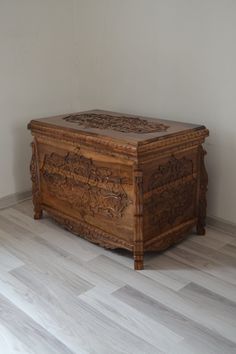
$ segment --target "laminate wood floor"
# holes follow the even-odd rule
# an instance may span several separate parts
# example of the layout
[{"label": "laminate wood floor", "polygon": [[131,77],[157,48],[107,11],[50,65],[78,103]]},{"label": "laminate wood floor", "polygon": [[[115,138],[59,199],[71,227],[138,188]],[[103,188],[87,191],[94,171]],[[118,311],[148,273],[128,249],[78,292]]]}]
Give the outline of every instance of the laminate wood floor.
[{"label": "laminate wood floor", "polygon": [[209,228],[205,237],[192,235],[185,241],[161,254],[152,253],[145,257],[145,270],[138,272],[133,270],[133,260],[130,254],[124,251],[109,251],[75,236],[64,230],[46,216],[40,221],[33,221],[31,201],[26,201],[13,207],[0,211],[0,354],[7,354],[55,354],[121,354],[155,354],[159,353],[184,354],[223,354],[236,353],[236,236],[223,233]]}]

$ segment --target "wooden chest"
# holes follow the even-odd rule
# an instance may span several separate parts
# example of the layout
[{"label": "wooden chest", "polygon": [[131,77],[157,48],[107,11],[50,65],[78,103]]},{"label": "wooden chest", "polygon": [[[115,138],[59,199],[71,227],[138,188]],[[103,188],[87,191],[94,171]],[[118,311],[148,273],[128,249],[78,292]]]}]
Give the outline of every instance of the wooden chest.
[{"label": "wooden chest", "polygon": [[209,131],[202,126],[96,110],[60,116],[32,120],[28,126],[34,138],[32,145],[33,151],[31,165],[31,171],[33,186],[33,200],[36,219],[40,219],[44,210],[66,228],[76,234],[102,246],[109,248],[124,248],[133,252],[135,269],[143,269],[143,256],[145,251],[162,250],[179,241],[195,226],[198,234],[205,234],[207,175],[204,165],[204,151],[202,144]]}]

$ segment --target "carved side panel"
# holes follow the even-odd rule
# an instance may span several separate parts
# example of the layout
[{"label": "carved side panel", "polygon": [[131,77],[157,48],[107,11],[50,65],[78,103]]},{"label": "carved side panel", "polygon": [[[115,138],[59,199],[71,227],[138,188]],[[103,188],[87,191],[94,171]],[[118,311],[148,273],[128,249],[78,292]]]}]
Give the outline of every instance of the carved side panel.
[{"label": "carved side panel", "polygon": [[186,177],[193,174],[193,161],[185,156],[179,159],[172,155],[169,160],[165,163],[158,166],[157,170],[152,173],[150,177],[148,188],[149,192],[150,191],[177,180],[181,178]]},{"label": "carved side panel", "polygon": [[149,223],[155,227],[156,231],[161,232],[170,227],[173,227],[179,219],[184,220],[189,214],[189,210],[193,210],[193,206],[196,194],[196,180],[193,180],[186,183],[175,186],[168,186],[160,192],[154,193],[148,201],[147,204],[147,208],[149,216]]},{"label": "carved side panel", "polygon": [[172,155],[157,162],[157,166],[155,169],[152,165],[148,172],[145,181],[144,208],[145,209],[144,218],[144,223],[146,239],[151,239],[164,232],[173,228],[177,225],[196,218],[197,188],[197,149],[186,154]]},{"label": "carved side panel", "polygon": [[206,152],[203,148],[202,146],[199,147],[200,161],[200,172],[199,170],[200,176],[200,182],[199,197],[198,218],[197,228],[197,232],[200,236],[205,234],[206,219],[207,204],[207,200],[206,195],[208,187],[208,177],[207,172],[205,167],[204,158],[206,154]]},{"label": "carved side panel", "polygon": [[68,203],[80,213],[81,217],[100,215],[111,218],[122,218],[123,214],[125,210],[131,202],[123,186],[126,182],[125,177],[121,178],[120,176],[114,174],[113,170],[107,167],[100,167],[96,166],[92,159],[84,156],[79,153],[70,152],[63,156],[56,153],[46,154],[44,160],[41,170],[42,177],[46,183],[49,192],[53,196]]},{"label": "carved side panel", "polygon": [[40,203],[41,203],[40,196],[40,188],[39,171],[38,167],[37,150],[36,142],[35,141],[31,143],[32,150],[32,154],[30,166],[31,177],[32,185],[32,197],[34,208],[34,218],[39,220],[42,216],[42,211]]}]

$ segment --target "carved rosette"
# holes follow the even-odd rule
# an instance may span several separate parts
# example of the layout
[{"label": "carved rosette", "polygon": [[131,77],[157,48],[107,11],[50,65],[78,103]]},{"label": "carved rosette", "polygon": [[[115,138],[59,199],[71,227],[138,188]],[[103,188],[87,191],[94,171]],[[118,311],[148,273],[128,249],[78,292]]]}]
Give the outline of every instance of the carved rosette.
[{"label": "carved rosette", "polygon": [[104,129],[116,131],[124,133],[132,133],[141,134],[166,131],[170,127],[166,125],[158,122],[152,122],[138,117],[120,116],[115,116],[107,114],[85,113],[75,114],[67,116],[63,118],[66,122],[74,123],[84,128],[89,128]]},{"label": "carved rosette", "polygon": [[36,153],[36,143],[34,142],[31,143],[32,150],[32,154],[30,166],[31,177],[32,185],[32,199],[34,207],[34,218],[36,219],[40,219],[42,215],[42,210],[40,204],[40,193],[39,174],[37,162]]},{"label": "carved rosette", "polygon": [[131,202],[128,197],[124,189],[125,178],[115,175],[111,168],[103,167],[97,167],[91,159],[85,157],[79,153],[74,153],[70,152],[65,157],[54,153],[45,156],[44,162],[41,171],[44,180],[50,193],[60,200],[67,202],[80,213],[81,217],[88,215],[92,216],[99,215],[112,218],[122,218],[124,211]]},{"label": "carved rosette", "polygon": [[206,220],[207,200],[206,195],[208,187],[208,177],[207,172],[205,167],[204,158],[206,154],[206,152],[203,148],[202,146],[199,147],[200,159],[200,180],[199,201],[198,217],[197,230],[197,234],[202,235],[206,234],[205,233]]}]

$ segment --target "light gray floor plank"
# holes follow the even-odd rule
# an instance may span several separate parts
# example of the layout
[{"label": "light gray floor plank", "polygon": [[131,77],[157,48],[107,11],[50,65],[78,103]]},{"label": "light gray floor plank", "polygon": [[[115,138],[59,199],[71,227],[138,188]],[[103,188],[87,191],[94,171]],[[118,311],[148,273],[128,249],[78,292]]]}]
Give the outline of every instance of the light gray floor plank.
[{"label": "light gray floor plank", "polygon": [[[81,278],[86,282],[105,289],[110,293],[119,287],[125,285],[125,283],[121,281],[116,281],[112,282],[112,277],[108,277],[106,280],[84,264],[80,260],[80,258],[69,254],[61,249],[58,250],[56,246],[55,247],[50,244],[50,248],[47,244],[42,243],[42,239],[37,237],[33,234],[25,236],[24,232],[15,232],[10,234],[0,230],[0,244],[4,244],[5,248],[14,255],[22,260],[26,264],[30,266],[34,263],[36,265],[45,272],[51,272],[60,278],[67,279],[71,283],[80,283]],[[79,281],[75,278],[79,275]]]},{"label": "light gray floor plank", "polygon": [[51,334],[53,336],[60,339],[60,341],[72,351],[85,354],[89,352],[85,348],[87,344],[83,337],[80,337],[81,333],[78,328],[75,321],[73,321],[70,317],[65,315],[59,308],[54,307],[52,303],[47,303],[36,293],[32,291],[14,277],[8,273],[0,272],[0,293],[18,308]]},{"label": "light gray floor plank", "polygon": [[140,273],[145,276],[152,279],[171,289],[177,291],[181,289],[187,285],[190,281],[173,275],[172,276],[165,274],[159,270],[157,269],[145,269],[140,272]]},{"label": "light gray floor plank", "polygon": [[22,261],[15,256],[9,252],[3,247],[0,244],[0,271],[9,271],[15,268],[23,266],[24,264]]},{"label": "light gray floor plank", "polygon": [[[19,231],[25,230],[26,234],[30,233],[29,232],[37,235],[49,245],[60,248],[69,253],[76,256],[79,254],[81,260],[87,261],[103,253],[103,249],[92,244],[82,239],[77,237],[69,232],[60,227],[54,222],[47,218],[46,218],[39,222],[20,212],[14,209],[10,208],[4,210],[0,212],[0,216],[4,217],[4,220],[9,222],[15,225],[15,229],[19,226]],[[9,224],[5,223],[5,231],[9,232],[11,230]]]},{"label": "light gray floor plank", "polygon": [[155,348],[140,338],[125,330],[96,310],[81,300],[74,298],[68,296],[64,297],[60,307],[54,306],[54,302],[49,297],[42,294],[38,294],[34,291],[30,289],[11,275],[0,273],[0,293],[7,298],[35,321],[43,327],[54,336],[58,338],[69,348],[76,353],[83,353],[87,352],[95,354],[125,353],[136,352],[141,354],[146,353],[155,353]]},{"label": "light gray floor plank", "polygon": [[11,237],[6,233],[0,230],[0,244],[4,244],[6,248],[10,253],[19,258],[26,264],[33,267],[36,265],[49,275],[52,273],[52,275],[62,279],[68,283],[68,285],[77,288],[78,284],[80,289],[83,280],[85,286],[89,287],[93,285],[71,272],[68,271],[60,265],[66,262],[70,263],[72,256],[63,250],[57,248],[52,246],[48,247],[47,243],[42,242],[42,239],[36,237],[32,233],[32,237],[30,238],[22,233],[19,237],[15,237],[15,235]]},{"label": "light gray floor plank", "polygon": [[[46,288],[49,293],[55,294],[60,293],[61,289],[65,289],[67,294],[72,296],[77,296],[90,289],[94,286],[78,276],[76,276],[72,273],[65,272],[63,269],[60,273],[52,267],[51,269],[47,269],[43,266],[40,267],[33,264],[31,264],[16,269],[9,272],[15,277],[26,285],[34,290],[39,294]],[[55,301],[55,297],[51,300]]]},{"label": "light gray floor plank", "polygon": [[231,255],[229,256],[236,258],[236,244],[235,246],[231,244],[226,244],[225,246],[221,248],[221,252],[222,252],[227,255]]},{"label": "light gray floor plank", "polygon": [[27,347],[29,352],[32,352],[33,347],[33,353],[43,354],[72,354],[72,352],[61,342],[56,338],[49,333],[42,327],[34,321],[4,297],[5,296],[0,295],[0,311],[1,315],[0,320],[1,324],[5,326],[13,335]]},{"label": "light gray floor plank", "polygon": [[47,227],[41,222],[39,222],[31,217],[13,208],[9,208],[0,211],[0,215],[2,216],[10,222],[11,222],[33,233],[39,234],[44,232],[47,231]]},{"label": "light gray floor plank", "polygon": [[2,325],[0,320],[0,344],[1,352],[5,354],[35,354],[32,348],[27,347],[10,332],[6,327]]},{"label": "light gray floor plank", "polygon": [[215,249],[219,249],[228,243],[233,242],[234,242],[236,238],[234,236],[226,234],[216,230],[209,227],[207,227],[207,231],[205,236],[194,235],[190,236],[190,239],[194,242],[201,244],[203,247],[207,246],[207,247]]},{"label": "light gray floor plank", "polygon": [[229,300],[215,293],[210,291],[205,288],[193,283],[190,283],[185,287],[180,290],[179,293],[184,295],[186,299],[187,298],[198,303],[201,308],[207,311],[211,311],[215,313],[219,318],[222,322],[229,323],[232,327],[236,328],[236,303]]},{"label": "light gray floor plank", "polygon": [[174,348],[177,343],[181,342],[184,338],[178,335],[166,327],[131,307],[127,305],[113,296],[102,291],[94,287],[93,289],[79,296],[83,300],[118,324],[156,347],[162,351],[167,352]]},{"label": "light gray floor plank", "polygon": [[[145,270],[139,272],[133,271],[133,259],[130,253],[123,251],[109,251],[76,237],[60,227],[47,216],[39,221],[32,220],[32,201],[26,201],[13,207],[0,211],[0,301],[3,297],[2,307],[4,322],[0,320],[0,352],[6,354],[34,354],[40,351],[44,353],[51,352],[63,352],[63,348],[77,354],[113,354],[124,353],[156,354],[162,352],[173,354],[224,354],[236,352],[235,345],[236,340],[235,319],[236,285],[235,281],[236,237],[208,228],[205,237],[193,235],[181,243],[166,252],[157,254],[153,253],[145,255]],[[43,341],[37,346],[41,330],[47,337],[48,343]],[[29,334],[33,338],[22,340],[22,330]],[[13,314],[20,319],[21,327],[12,320]],[[40,332],[33,333],[36,325]]]},{"label": "light gray floor plank", "polygon": [[236,248],[236,237],[233,237],[231,241],[230,240],[229,244],[235,246]]},{"label": "light gray floor plank", "polygon": [[14,209],[19,211],[26,215],[27,215],[33,219],[34,213],[33,204],[31,199],[24,201],[17,204],[13,207]]},{"label": "light gray floor plank", "polygon": [[170,257],[180,261],[186,264],[196,268],[202,271],[212,275],[230,283],[236,286],[236,275],[234,266],[227,265],[223,265],[212,260],[203,257],[198,254],[197,255],[192,252],[187,251],[186,249],[176,247],[166,251],[165,254]]},{"label": "light gray floor plank", "polygon": [[106,278],[110,272],[113,277],[122,280],[139,291],[144,291],[148,295],[161,302],[165,305],[171,308],[176,309],[179,313],[183,313],[186,317],[191,318],[195,321],[202,324],[208,328],[213,329],[221,335],[232,341],[236,341],[235,332],[235,328],[231,324],[225,323],[223,327],[221,321],[215,312],[206,311],[201,308],[198,303],[193,300],[189,299],[178,292],[175,292],[159,283],[152,280],[138,272],[136,272],[104,256],[100,256],[89,262],[100,274],[104,274]]},{"label": "light gray floor plank", "polygon": [[[211,249],[208,247],[202,247],[201,245],[194,242],[190,240],[186,240],[186,242],[182,243],[177,246],[177,248],[183,249],[189,252],[191,252],[206,259],[214,261],[215,263],[219,263],[223,265],[228,265],[231,267],[236,268],[236,259],[230,255],[223,252],[223,247],[219,250],[215,250]],[[228,245],[224,246],[225,247]]]},{"label": "light gray floor plank", "polygon": [[174,349],[169,352],[173,353],[177,352],[190,353],[209,353],[214,354],[231,353],[235,353],[236,348],[236,344],[220,336],[213,331],[192,320],[171,308],[135,289],[129,286],[126,286],[113,293],[114,296],[156,321],[173,330],[180,335],[184,337],[184,341],[180,342]]},{"label": "light gray floor plank", "polygon": [[236,286],[225,281],[212,275],[195,268],[178,260],[169,257],[164,254],[158,257],[153,258],[149,260],[147,264],[153,271],[157,270],[161,270],[165,274],[166,274],[170,277],[177,277],[175,278],[188,282],[186,283],[194,282],[199,285],[222,296],[227,298],[232,301],[236,302]]}]

